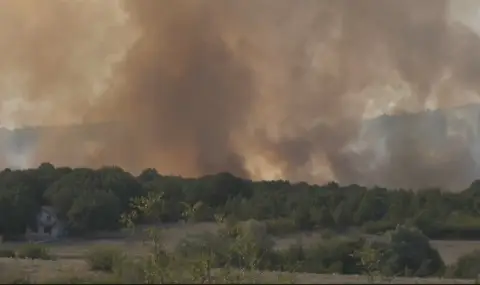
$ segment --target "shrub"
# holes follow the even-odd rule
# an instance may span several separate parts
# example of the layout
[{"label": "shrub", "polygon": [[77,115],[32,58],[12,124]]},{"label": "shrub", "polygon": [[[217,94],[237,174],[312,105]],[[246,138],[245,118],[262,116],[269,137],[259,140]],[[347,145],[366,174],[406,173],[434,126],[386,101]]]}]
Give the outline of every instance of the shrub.
[{"label": "shrub", "polygon": [[246,235],[250,236],[250,235],[255,237],[262,238],[266,236],[267,232],[266,224],[264,222],[253,219],[249,219],[249,220],[242,222],[239,223],[239,231],[241,235]]},{"label": "shrub", "polygon": [[129,257],[131,258],[125,258],[116,266],[115,271],[115,277],[124,284],[144,284],[146,280],[146,274],[149,274],[152,268],[148,267],[145,259],[136,259]]},{"label": "shrub", "polygon": [[226,238],[234,238],[239,235],[240,231],[240,226],[241,222],[238,221],[235,217],[230,215],[226,217],[224,221],[220,223],[218,223],[220,226],[217,232],[219,236]]},{"label": "shrub", "polygon": [[27,259],[34,259],[51,260],[54,258],[53,257],[49,252],[48,248],[40,244],[34,244],[30,243],[21,247],[17,252],[17,257]]},{"label": "shrub", "polygon": [[314,223],[312,220],[311,215],[308,209],[301,208],[296,210],[295,211],[293,215],[296,227],[300,230],[304,230],[309,231],[313,229],[314,227]]},{"label": "shrub", "polygon": [[96,271],[112,272],[115,266],[120,262],[121,262],[124,257],[124,255],[120,249],[115,247],[94,247],[85,255],[85,259],[89,266],[91,270]]},{"label": "shrub", "polygon": [[395,230],[387,233],[389,240],[388,244],[383,253],[382,267],[381,272],[387,275],[398,275],[396,276],[406,275],[405,272],[410,272],[415,276],[421,277],[431,275],[443,270],[445,266],[437,250],[431,246],[427,237],[418,229],[405,226],[398,226]]},{"label": "shrub", "polygon": [[480,250],[475,250],[475,251],[460,257],[454,265],[451,268],[450,274],[452,275],[447,277],[462,278],[467,278],[472,279],[477,278],[480,273]]},{"label": "shrub", "polygon": [[396,224],[392,222],[388,221],[380,220],[382,221],[369,221],[362,225],[362,231],[368,234],[382,234],[386,232],[386,231],[393,230],[396,228]]},{"label": "shrub", "polygon": [[209,233],[203,233],[205,234],[190,235],[181,240],[177,245],[175,249],[175,256],[180,258],[189,259],[202,258],[207,256],[212,264],[212,266],[221,267],[225,266],[228,261],[228,253],[230,245],[230,240],[221,237],[215,234]]},{"label": "shrub", "polygon": [[230,245],[228,251],[228,255],[232,266],[243,268],[255,269],[264,268],[270,266],[271,255],[273,255],[273,248],[274,242],[266,233],[266,224],[252,219],[247,221],[239,223],[237,226],[237,234],[234,238],[230,238]]},{"label": "shrub", "polygon": [[358,263],[359,259],[353,255],[358,250],[364,246],[364,239],[337,238],[339,239],[333,239],[322,241],[315,247],[307,251],[307,260],[305,263],[308,267],[313,269],[312,273],[329,273],[352,274],[360,274],[361,269]]},{"label": "shrub", "polygon": [[322,239],[327,240],[333,239],[334,238],[338,236],[337,232],[331,229],[325,229],[321,231],[321,235]]},{"label": "shrub", "polygon": [[276,219],[268,220],[266,223],[266,229],[268,234],[279,236],[293,233],[298,232],[298,229],[293,219],[283,218],[279,218],[281,219]]},{"label": "shrub", "polygon": [[15,251],[11,249],[0,249],[0,257],[7,258],[14,258],[15,256]]},{"label": "shrub", "polygon": [[291,244],[287,249],[277,251],[277,255],[279,256],[279,260],[273,269],[277,271],[288,271],[293,272],[298,270],[298,268],[301,268],[306,259],[306,255],[305,250],[300,242],[295,243],[297,244]]},{"label": "shrub", "polygon": [[281,270],[287,269],[287,271],[291,271],[292,267],[296,271],[308,273],[329,273],[352,274],[359,274],[362,270],[358,258],[353,254],[364,246],[364,240],[355,238],[338,238],[336,239],[322,240],[306,250],[299,244],[292,246],[285,250],[279,252],[283,259]]},{"label": "shrub", "polygon": [[374,283],[375,279],[380,273],[380,264],[382,260],[382,251],[371,244],[369,245],[365,245],[362,249],[358,250],[353,255],[358,258],[362,269],[362,273],[368,277],[369,283]]}]

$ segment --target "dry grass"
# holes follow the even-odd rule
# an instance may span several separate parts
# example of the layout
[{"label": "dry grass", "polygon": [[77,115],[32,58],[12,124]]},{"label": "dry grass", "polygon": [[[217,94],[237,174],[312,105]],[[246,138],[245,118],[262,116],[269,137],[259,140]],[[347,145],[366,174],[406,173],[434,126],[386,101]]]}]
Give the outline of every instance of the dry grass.
[{"label": "dry grass", "polygon": [[[47,283],[56,280],[68,280],[73,277],[86,278],[98,278],[107,277],[105,273],[100,273],[89,271],[86,263],[82,260],[58,260],[54,261],[36,260],[24,260],[4,258],[0,260],[0,273],[3,277],[7,272],[11,277],[28,276],[31,281],[38,283]],[[247,278],[257,280],[258,282],[273,283],[279,282],[279,280],[291,280],[292,282],[304,284],[363,284],[368,283],[368,279],[364,276],[352,275],[344,275],[312,274],[268,272],[251,272],[246,274]],[[381,283],[400,284],[475,284],[470,280],[462,280],[431,278],[396,278],[394,279],[378,279],[375,281]]]},{"label": "dry grass", "polygon": [[60,259],[55,261],[49,260],[36,260],[24,259],[0,258],[0,276],[7,276],[7,280],[2,280],[3,282],[22,277],[27,277],[37,283],[47,283],[53,280],[67,280],[73,276],[85,278],[91,277],[93,278],[100,277],[101,273],[89,271],[87,264],[82,260],[67,259],[69,260]]},{"label": "dry grass", "polygon": [[[261,276],[261,280],[267,282],[276,282],[273,280],[280,278],[288,278],[293,277],[294,283],[307,284],[365,284],[370,282],[366,276],[354,275],[324,274],[295,273],[295,274],[272,272],[253,272],[257,276]],[[451,279],[429,278],[391,278],[389,279],[380,277],[375,280],[375,283],[402,284],[474,284],[474,281],[470,280]]]}]

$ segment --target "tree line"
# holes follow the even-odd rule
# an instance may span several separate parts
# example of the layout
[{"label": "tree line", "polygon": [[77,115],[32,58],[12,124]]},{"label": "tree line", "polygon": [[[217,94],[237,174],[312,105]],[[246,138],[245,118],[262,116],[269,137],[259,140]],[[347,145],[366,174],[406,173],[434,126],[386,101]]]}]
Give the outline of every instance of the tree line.
[{"label": "tree line", "polygon": [[136,216],[134,222],[143,224],[152,223],[171,223],[186,219],[190,222],[213,221],[219,218],[240,221],[252,219],[266,221],[268,232],[275,234],[322,229],[343,231],[356,227],[368,233],[376,234],[395,229],[398,224],[417,227],[429,238],[480,239],[480,181],[476,181],[463,191],[454,193],[437,189],[410,190],[406,189],[387,189],[379,187],[369,188],[358,185],[341,186],[333,182],[323,185],[312,185],[302,182],[297,184],[282,180],[272,181],[253,181],[236,177],[227,172],[195,178],[162,175],[153,169],[146,169],[140,175],[135,176],[118,167],[104,167],[99,169],[55,167],[47,162],[34,169],[18,170],[6,169],[0,172],[0,234],[5,238],[21,236],[27,227],[34,227],[36,215],[42,205],[49,205],[56,209],[60,218],[65,221],[69,235],[82,235],[96,231],[115,230],[121,228],[123,215],[135,210],[131,207],[143,199],[152,204],[149,211]]}]

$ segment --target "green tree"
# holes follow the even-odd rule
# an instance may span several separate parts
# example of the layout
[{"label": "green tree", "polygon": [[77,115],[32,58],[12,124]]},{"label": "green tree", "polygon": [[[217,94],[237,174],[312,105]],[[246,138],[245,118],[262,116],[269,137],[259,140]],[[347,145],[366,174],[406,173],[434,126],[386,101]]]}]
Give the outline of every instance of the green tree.
[{"label": "green tree", "polygon": [[7,171],[0,172],[0,234],[7,236],[12,236],[25,233],[25,231],[28,226],[33,227],[35,226],[35,218],[40,208],[40,201],[38,197],[38,193],[35,179],[23,171]]},{"label": "green tree", "polygon": [[334,227],[336,223],[332,215],[329,210],[326,206],[322,206],[320,209],[314,208],[313,207],[310,211],[312,222],[320,227],[325,228],[330,228]]},{"label": "green tree", "polygon": [[338,204],[333,213],[333,218],[335,222],[336,227],[341,229],[346,227],[350,225],[353,218],[352,218],[351,214],[352,212],[348,205],[347,201],[343,201]]},{"label": "green tree", "polygon": [[103,230],[110,230],[117,229],[120,225],[119,221],[122,210],[119,198],[110,191],[96,190],[87,192],[86,192],[76,198],[67,214],[69,225],[69,229],[73,232],[82,234],[90,231]]},{"label": "green tree", "polygon": [[35,218],[40,209],[40,206],[35,199],[35,194],[34,189],[19,185],[17,186],[12,186],[8,188],[4,188],[0,190],[0,234],[6,236],[6,237],[13,236],[25,233],[26,227],[35,227]]},{"label": "green tree", "polygon": [[[90,200],[97,195],[97,192],[107,192],[117,197],[120,204],[120,210],[125,211],[128,209],[130,201],[133,197],[140,196],[144,194],[143,188],[132,175],[118,168],[112,167],[107,167],[97,170],[83,168],[75,169],[60,178],[51,185],[44,194],[46,201],[58,211],[61,218],[68,218],[72,215],[71,210],[77,202],[76,208],[84,206],[77,206],[83,204],[85,199]],[[79,211],[74,208],[73,213]],[[79,201],[76,200],[81,197]]]},{"label": "green tree", "polygon": [[294,218],[295,223],[300,230],[312,230],[314,226],[314,224],[311,217],[310,212],[308,208],[299,208],[295,211]]},{"label": "green tree", "polygon": [[387,193],[380,189],[375,189],[365,193],[363,197],[355,215],[355,221],[358,225],[368,221],[377,221],[381,219],[385,216],[388,211],[388,204],[386,198]]}]

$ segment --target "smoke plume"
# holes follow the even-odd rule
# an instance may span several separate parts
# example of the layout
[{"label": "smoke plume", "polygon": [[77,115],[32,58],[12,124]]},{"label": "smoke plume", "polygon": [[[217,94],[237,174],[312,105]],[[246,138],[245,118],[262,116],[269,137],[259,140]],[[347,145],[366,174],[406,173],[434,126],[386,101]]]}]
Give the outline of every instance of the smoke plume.
[{"label": "smoke plume", "polygon": [[[1,112],[0,123],[12,128],[47,125],[52,127],[38,128],[39,139],[31,159],[33,165],[46,160],[56,164],[96,166],[115,164],[132,171],[155,166],[160,172],[193,176],[222,171],[253,178],[281,178],[321,183],[331,180],[347,183],[377,184],[393,187],[463,187],[479,176],[475,145],[479,119],[478,114],[472,118],[474,135],[452,134],[448,131],[450,122],[464,126],[466,121],[449,119],[448,115],[404,115],[371,119],[383,113],[392,115],[421,112],[430,109],[443,110],[478,101],[480,66],[480,40],[471,13],[480,6],[475,1],[419,0],[301,0],[192,0],[160,1],[156,0],[64,1],[9,0],[0,3],[0,46],[3,57],[0,63]],[[63,125],[80,125],[74,128]]]}]

